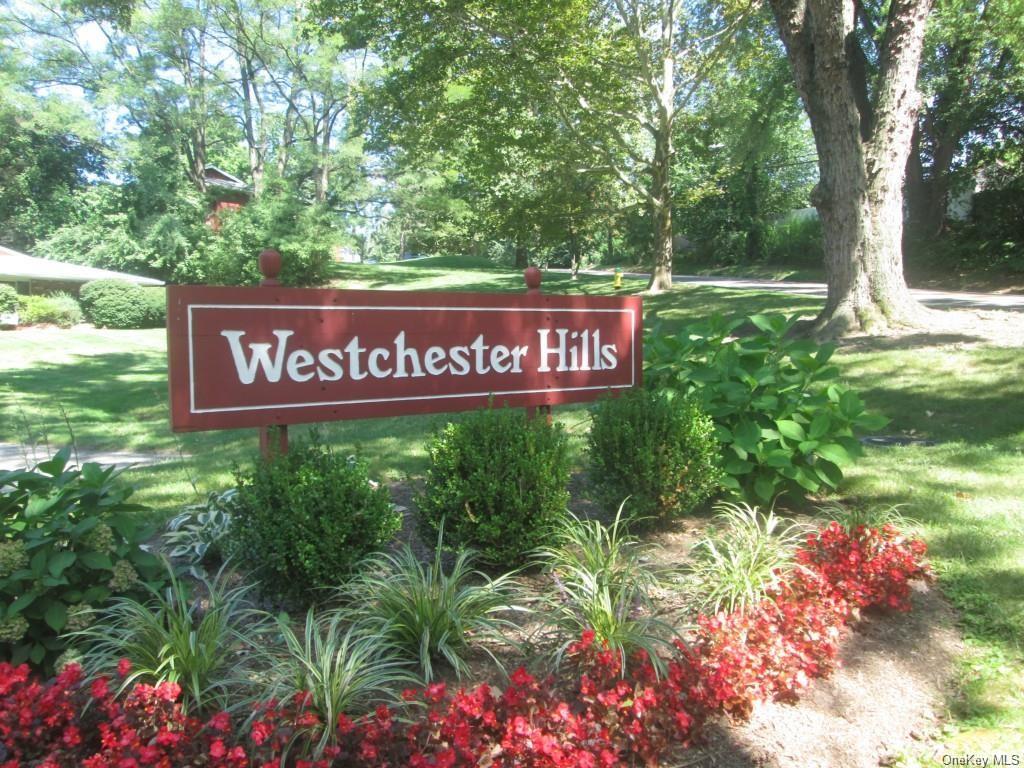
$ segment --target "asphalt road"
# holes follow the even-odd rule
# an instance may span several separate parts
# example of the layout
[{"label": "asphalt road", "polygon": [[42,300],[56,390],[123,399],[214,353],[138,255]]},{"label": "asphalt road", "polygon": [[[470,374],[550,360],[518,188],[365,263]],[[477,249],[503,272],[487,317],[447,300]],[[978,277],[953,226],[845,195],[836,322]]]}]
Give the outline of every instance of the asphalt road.
[{"label": "asphalt road", "polygon": [[[968,309],[1024,311],[1024,295],[961,292],[912,289],[911,292],[917,300],[928,307],[947,309]],[[827,287],[822,283],[776,281],[726,277],[710,277],[687,275],[673,275],[673,282],[706,286],[734,290],[746,290],[792,294],[824,299],[827,295]],[[648,273],[626,272],[623,277],[643,279],[649,279]],[[610,277],[612,273],[605,270],[580,270],[586,275],[606,275]],[[566,274],[569,270],[549,270]]]}]

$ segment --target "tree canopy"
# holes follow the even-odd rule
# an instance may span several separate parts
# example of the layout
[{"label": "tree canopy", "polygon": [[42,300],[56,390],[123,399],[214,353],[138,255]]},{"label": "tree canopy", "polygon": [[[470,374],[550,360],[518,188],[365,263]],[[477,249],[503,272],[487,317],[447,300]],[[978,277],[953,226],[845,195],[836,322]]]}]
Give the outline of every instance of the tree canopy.
[{"label": "tree canopy", "polygon": [[[289,280],[309,283],[322,279],[331,256],[389,259],[440,253],[469,253],[511,264],[623,263],[650,269],[652,291],[670,287],[673,269],[789,258],[787,214],[817,205],[823,229],[806,235],[830,276],[834,302],[846,315],[900,321],[911,314],[901,290],[900,203],[894,202],[906,168],[910,236],[947,236],[947,206],[952,194],[971,185],[1012,188],[1021,175],[1020,0],[938,0],[924,35],[927,1],[773,0],[764,8],[745,3],[666,0],[467,0],[463,2],[323,0],[312,6],[269,0],[138,0],[131,2],[7,3],[0,8],[0,34],[23,43],[0,51],[0,242],[47,256],[189,281],[235,282],[254,279],[253,251],[271,241],[287,249],[298,267]],[[211,166],[241,179],[245,190],[207,182]]]}]

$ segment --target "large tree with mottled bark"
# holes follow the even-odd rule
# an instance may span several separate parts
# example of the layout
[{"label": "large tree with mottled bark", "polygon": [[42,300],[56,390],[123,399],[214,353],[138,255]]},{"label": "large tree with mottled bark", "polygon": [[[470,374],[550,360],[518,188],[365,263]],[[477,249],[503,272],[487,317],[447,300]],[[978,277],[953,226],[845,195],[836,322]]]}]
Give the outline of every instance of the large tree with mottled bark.
[{"label": "large tree with mottled bark", "polygon": [[877,8],[868,0],[770,0],[796,83],[811,123],[819,157],[820,181],[811,198],[823,221],[828,299],[814,326],[819,334],[830,335],[919,322],[923,311],[911,296],[902,271],[903,183],[920,96],[916,86],[926,22],[933,0],[890,0]]}]

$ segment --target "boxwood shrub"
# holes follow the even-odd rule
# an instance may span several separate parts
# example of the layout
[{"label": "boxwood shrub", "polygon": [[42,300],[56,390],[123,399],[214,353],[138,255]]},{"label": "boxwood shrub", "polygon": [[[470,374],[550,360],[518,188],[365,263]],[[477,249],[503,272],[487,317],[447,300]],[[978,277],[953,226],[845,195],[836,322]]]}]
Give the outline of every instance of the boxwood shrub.
[{"label": "boxwood shrub", "polygon": [[550,425],[542,418],[528,419],[521,409],[485,409],[467,415],[437,432],[428,443],[429,463],[424,490],[417,499],[425,536],[429,542],[443,526],[446,545],[458,547],[467,546],[479,551],[482,560],[493,565],[512,566],[523,561],[526,555],[540,545],[555,523],[563,518],[568,500],[567,486],[570,472],[567,436],[560,425]]},{"label": "boxwood shrub", "polygon": [[387,489],[370,483],[365,462],[338,454],[314,436],[307,442],[294,444],[287,454],[258,459],[250,469],[236,469],[237,492],[231,501],[232,521],[227,546],[228,554],[245,567],[252,569],[266,593],[306,603],[316,598],[318,588],[338,585],[365,556],[385,546],[401,528],[401,514],[392,507]]},{"label": "boxwood shrub", "polygon": [[689,513],[708,498],[720,485],[719,452],[712,421],[693,399],[667,397],[651,390],[633,389],[618,395],[603,398],[593,412],[593,421],[589,437],[590,477],[597,499],[607,511],[614,512],[629,497],[624,512],[636,522],[650,523]]},{"label": "boxwood shrub", "polygon": [[119,279],[103,279],[87,283],[81,289],[80,298],[86,317],[97,327],[124,329],[159,327],[164,324],[166,315],[164,292],[163,288],[145,288]]}]

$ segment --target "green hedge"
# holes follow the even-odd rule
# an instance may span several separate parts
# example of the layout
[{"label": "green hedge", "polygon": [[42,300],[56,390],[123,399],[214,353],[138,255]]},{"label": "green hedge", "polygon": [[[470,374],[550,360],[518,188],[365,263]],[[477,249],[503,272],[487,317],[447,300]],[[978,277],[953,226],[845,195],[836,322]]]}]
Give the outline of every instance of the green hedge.
[{"label": "green hedge", "polygon": [[137,285],[116,279],[104,279],[87,283],[81,288],[80,296],[83,309],[87,318],[98,327],[125,329],[160,327],[164,325],[166,320],[166,302],[163,288],[143,288]]},{"label": "green hedge", "polygon": [[466,546],[478,550],[482,559],[493,565],[510,566],[520,563],[527,554],[543,543],[554,523],[562,519],[569,498],[567,487],[570,472],[567,437],[560,425],[548,425],[543,418],[527,419],[522,409],[483,410],[466,415],[458,423],[450,423],[432,438],[428,446],[430,461],[424,490],[417,500],[428,542],[443,525],[446,544],[457,547]]},{"label": "green hedge", "polygon": [[719,452],[713,423],[694,400],[685,398],[671,399],[655,392],[639,389],[602,399],[594,410],[592,427],[589,435],[590,477],[598,500],[607,511],[613,512],[629,497],[624,510],[632,519],[648,523],[690,513],[720,487],[722,474],[718,466]]},{"label": "green hedge", "polygon": [[365,462],[336,454],[313,437],[311,442],[294,444],[287,454],[259,460],[252,469],[236,470],[237,492],[230,503],[232,517],[227,546],[228,553],[247,569],[252,569],[265,591],[307,603],[319,598],[318,589],[339,585],[365,556],[384,547],[401,527],[401,514],[392,507],[386,487],[371,485]]}]

